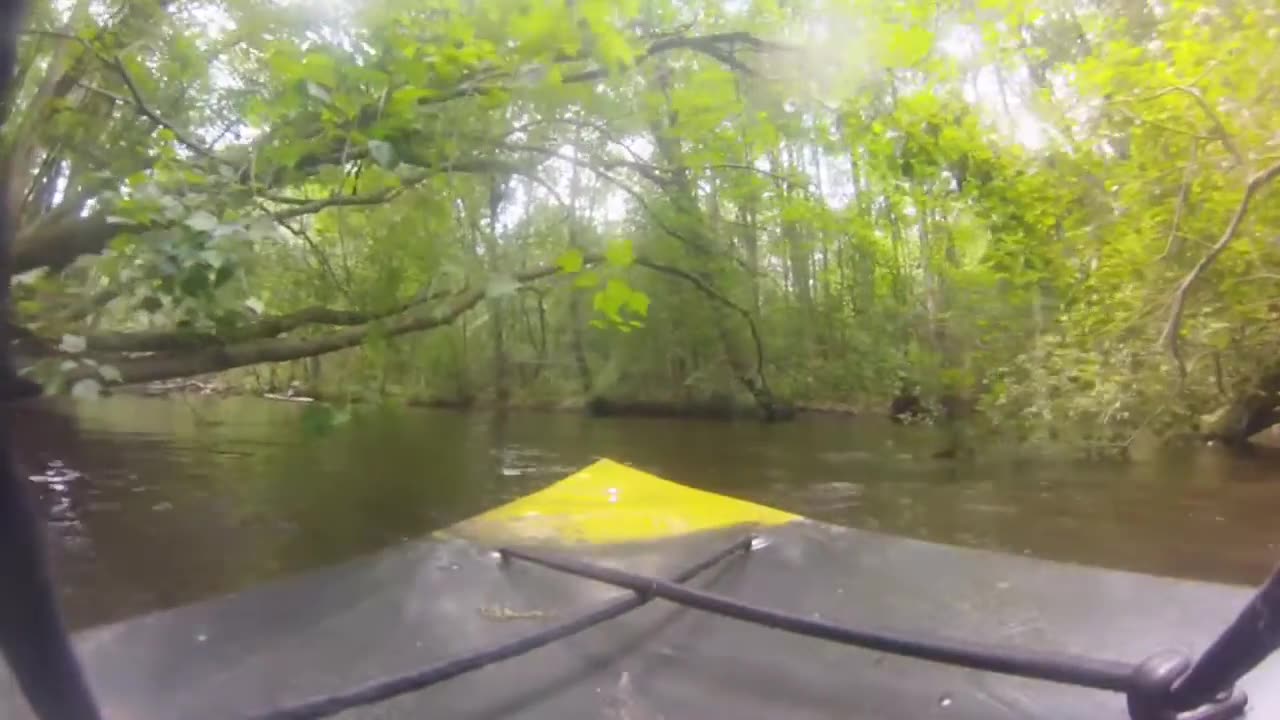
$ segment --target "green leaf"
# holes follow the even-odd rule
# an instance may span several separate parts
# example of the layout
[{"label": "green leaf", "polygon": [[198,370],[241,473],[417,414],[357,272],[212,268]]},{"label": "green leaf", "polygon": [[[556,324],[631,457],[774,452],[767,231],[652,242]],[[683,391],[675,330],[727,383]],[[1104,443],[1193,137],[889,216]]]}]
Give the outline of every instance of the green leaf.
[{"label": "green leaf", "polygon": [[394,170],[399,164],[396,152],[390,143],[380,140],[370,139],[368,142],[368,147],[371,157],[381,166],[389,170]]},{"label": "green leaf", "polygon": [[210,288],[210,278],[204,265],[197,265],[188,268],[179,278],[178,287],[187,297],[197,297],[207,292]]},{"label": "green leaf", "polygon": [[615,267],[624,268],[630,266],[634,261],[634,251],[631,241],[623,239],[610,244],[606,249],[605,256],[608,263]]},{"label": "green leaf", "polygon": [[574,287],[587,289],[595,287],[600,283],[601,279],[599,274],[592,270],[588,270],[578,275],[574,282]]},{"label": "green leaf", "polygon": [[221,264],[216,270],[213,282],[214,287],[221,287],[235,276],[235,268],[230,264]]},{"label": "green leaf", "polygon": [[613,69],[625,69],[634,63],[634,53],[624,37],[615,31],[607,31],[597,34],[597,46],[596,50],[603,64],[607,67]]},{"label": "green leaf", "polygon": [[327,104],[333,102],[329,91],[322,86],[312,81],[308,80],[306,83],[307,92],[313,97]]},{"label": "green leaf", "polygon": [[646,317],[650,302],[649,296],[645,293],[640,291],[632,290],[626,302],[626,307],[639,317]]},{"label": "green leaf", "polygon": [[219,225],[219,219],[205,210],[197,210],[189,215],[184,221],[187,226],[198,232],[210,232]]},{"label": "green leaf", "polygon": [[64,334],[58,347],[61,351],[74,354],[84,352],[87,348],[87,341],[85,337],[71,334]]},{"label": "green leaf", "polygon": [[580,272],[584,266],[584,255],[579,249],[571,249],[560,255],[557,261],[557,265],[563,272],[571,274]]},{"label": "green leaf", "polygon": [[337,87],[337,71],[333,58],[325,54],[312,52],[305,56],[302,63],[300,75],[309,80],[330,87]]},{"label": "green leaf", "polygon": [[85,378],[77,381],[71,386],[70,394],[74,397],[80,399],[95,399],[99,397],[102,387],[100,382],[91,378]]},{"label": "green leaf", "polygon": [[887,45],[886,60],[888,64],[899,66],[911,66],[921,61],[931,50],[934,40],[934,35],[928,28],[918,25],[892,27],[887,35]]},{"label": "green leaf", "polygon": [[593,310],[603,315],[612,320],[617,317],[617,307],[612,301],[612,299],[607,289],[596,292],[593,297]]},{"label": "green leaf", "polygon": [[302,411],[300,419],[303,432],[306,436],[315,437],[323,436],[333,431],[338,424],[337,414],[332,407],[324,403],[308,403]]}]

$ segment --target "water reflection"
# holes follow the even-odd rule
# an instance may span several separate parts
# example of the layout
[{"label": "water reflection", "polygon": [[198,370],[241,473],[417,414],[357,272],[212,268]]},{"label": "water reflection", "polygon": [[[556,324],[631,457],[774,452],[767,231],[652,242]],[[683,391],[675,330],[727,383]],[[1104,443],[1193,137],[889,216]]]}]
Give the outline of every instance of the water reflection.
[{"label": "water reflection", "polygon": [[48,517],[61,585],[74,623],[91,624],[221,594],[304,569],[337,562],[429,532],[538,488],[601,456],[611,457],[693,485],[751,499],[824,520],[938,541],[1187,577],[1256,582],[1280,556],[1273,508],[1280,504],[1280,473],[1274,460],[1245,461],[1211,449],[1172,453],[1145,463],[1068,463],[987,458],[973,464],[930,459],[938,443],[925,431],[838,417],[809,417],[784,425],[643,419],[590,420],[573,414],[475,414],[366,407],[338,431],[319,438],[304,434],[295,403],[244,399],[118,397],[90,403],[45,402],[19,409],[13,420],[24,472],[36,487]]}]

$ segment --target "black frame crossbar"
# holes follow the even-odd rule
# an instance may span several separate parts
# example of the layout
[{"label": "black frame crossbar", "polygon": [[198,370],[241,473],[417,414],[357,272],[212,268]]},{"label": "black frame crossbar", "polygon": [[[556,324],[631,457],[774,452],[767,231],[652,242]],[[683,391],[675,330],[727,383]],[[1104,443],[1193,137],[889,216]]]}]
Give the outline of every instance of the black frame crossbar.
[{"label": "black frame crossbar", "polygon": [[632,594],[571,619],[499,645],[398,676],[376,680],[354,689],[247,716],[247,720],[311,720],[426,688],[449,679],[524,654],[607,621],[660,598],[706,612],[809,637],[948,665],[1125,694],[1131,720],[1227,720],[1241,715],[1248,700],[1234,685],[1280,647],[1280,567],[1275,571],[1233,621],[1195,662],[1176,652],[1159,652],[1139,663],[1041,651],[884,629],[849,627],[750,604],[681,584],[734,555],[752,550],[756,538],[748,535],[664,580],[582,561],[515,547],[498,550],[505,562],[513,559],[631,590]]},{"label": "black frame crossbar", "polygon": [[561,558],[523,550],[509,549],[502,552],[507,556],[577,576],[595,580],[711,613],[796,634],[898,655],[974,669],[1105,690],[1124,692],[1129,689],[1134,666],[1128,663],[1049,653],[891,631],[856,628],[749,604],[720,594],[690,589],[656,578],[567,558]]},{"label": "black frame crossbar", "polygon": [[[607,603],[594,610],[508,642],[394,677],[379,679],[357,688],[337,694],[313,698],[289,706],[256,713],[248,716],[248,720],[306,720],[328,717],[348,709],[387,700],[396,696],[426,688],[452,678],[498,662],[522,655],[627,613],[650,602],[654,597],[640,592]],[[746,536],[674,574],[668,582],[674,584],[686,582],[731,557],[750,550],[754,538]]]},{"label": "black frame crossbar", "polygon": [[1248,702],[1244,694],[1234,684],[1280,646],[1280,568],[1260,589],[1232,623],[1194,665],[1180,653],[1160,652],[1137,664],[1078,655],[1054,653],[889,630],[850,627],[745,603],[722,595],[686,587],[662,579],[524,549],[505,548],[500,551],[505,558],[521,560],[561,572],[628,589],[646,598],[657,597],[691,608],[805,636],[898,655],[966,668],[1126,694],[1131,720],[1221,720],[1240,716]]}]

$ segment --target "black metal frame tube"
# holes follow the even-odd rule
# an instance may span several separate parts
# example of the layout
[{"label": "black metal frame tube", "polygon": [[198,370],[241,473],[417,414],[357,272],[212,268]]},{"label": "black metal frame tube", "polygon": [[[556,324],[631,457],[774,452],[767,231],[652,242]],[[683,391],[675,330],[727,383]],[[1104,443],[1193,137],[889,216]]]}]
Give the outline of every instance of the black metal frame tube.
[{"label": "black metal frame tube", "polygon": [[1173,687],[1173,702],[1181,709],[1191,708],[1209,702],[1219,694],[1229,690],[1243,677],[1280,647],[1280,568],[1277,568],[1220,636],[1202,653],[1191,668]]},{"label": "black metal frame tube", "polygon": [[[640,607],[654,599],[650,595],[638,592],[631,596],[612,601],[595,610],[518,639],[395,677],[376,680],[358,688],[333,695],[318,697],[285,707],[261,712],[248,716],[250,720],[306,720],[331,716],[344,710],[386,700],[402,694],[423,689],[449,679],[529,652],[587,629]],[[672,576],[672,584],[685,582],[734,555],[749,551],[753,539],[749,536],[738,540],[697,563],[686,568]]]},{"label": "black metal frame tube", "polygon": [[897,631],[853,628],[747,604],[721,595],[680,586],[664,580],[566,558],[553,557],[525,550],[503,549],[504,555],[581,577],[588,578],[680,604],[751,623],[839,643],[930,661],[1004,674],[1084,687],[1127,693],[1133,689],[1136,664],[1072,655],[1043,652],[936,637],[914,636]]},{"label": "black metal frame tube", "polygon": [[1137,664],[1070,654],[1042,652],[934,636],[912,635],[894,630],[852,628],[744,603],[718,594],[691,589],[662,580],[568,558],[554,557],[526,550],[503,549],[502,554],[562,572],[629,589],[646,596],[658,597],[689,607],[788,632],[907,657],[997,673],[1127,694],[1131,716],[1136,720],[1178,718],[1209,720],[1238,717],[1248,700],[1234,684],[1280,647],[1280,567],[1260,588],[1239,615],[1193,664],[1178,653],[1159,652]]},{"label": "black metal frame tube", "polygon": [[918,659],[991,672],[1127,694],[1131,718],[1193,717],[1201,719],[1237,717],[1248,700],[1233,685],[1280,646],[1280,571],[1279,567],[1229,626],[1193,665],[1177,654],[1159,653],[1137,664],[1070,654],[1044,652],[934,636],[913,635],[894,630],[847,627],[749,604],[680,585],[733,555],[750,550],[754,538],[747,536],[665,580],[581,561],[512,548],[499,550],[503,559],[516,559],[633,591],[634,595],[611,602],[595,610],[521,638],[393,678],[377,680],[356,689],[249,716],[250,720],[299,720],[327,717],[350,708],[366,705],[429,686],[506,659],[516,657],[619,616],[657,598],[720,615],[797,634]]}]

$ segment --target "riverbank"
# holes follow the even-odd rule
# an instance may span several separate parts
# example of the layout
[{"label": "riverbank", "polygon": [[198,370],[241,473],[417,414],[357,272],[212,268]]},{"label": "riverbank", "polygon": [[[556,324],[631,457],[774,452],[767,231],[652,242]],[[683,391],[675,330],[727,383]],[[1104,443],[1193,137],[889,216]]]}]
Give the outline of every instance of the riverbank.
[{"label": "riverbank", "polygon": [[[392,394],[376,397],[365,395],[340,395],[306,388],[297,382],[282,389],[264,391],[222,381],[218,375],[212,375],[158,383],[119,387],[115,391],[123,394],[155,397],[185,394],[201,396],[237,397],[257,397],[275,401],[302,402],[316,401],[337,404],[368,404],[383,402],[418,408],[475,411],[492,413],[500,410],[579,414],[595,417],[621,417],[713,420],[726,421],[761,421],[762,417],[758,407],[744,400],[717,398],[687,401],[675,401],[597,398],[550,398],[516,397],[501,405],[486,397],[460,398]],[[793,403],[789,407],[796,415],[873,418],[883,417],[880,409],[869,403],[860,404],[813,401]],[[1254,450],[1280,451],[1280,425],[1263,431],[1252,437],[1248,445],[1238,449],[1246,454]],[[951,456],[944,452],[939,457]]]},{"label": "riverbank", "polygon": [[[215,375],[141,385],[123,386],[115,390],[122,394],[154,397],[183,394],[206,396],[253,397],[284,401],[318,401],[342,404],[353,403],[389,402],[412,407],[493,412],[502,409],[517,411],[575,412],[597,417],[639,417],[738,420],[761,419],[760,409],[748,400],[724,397],[684,400],[623,399],[606,397],[580,398],[558,398],[515,397],[500,405],[491,397],[437,397],[390,393],[382,396],[339,394],[306,387],[299,383],[266,391],[226,382]],[[875,415],[875,410],[868,405],[816,401],[795,403],[788,406],[796,413],[841,416],[858,416]]]}]

